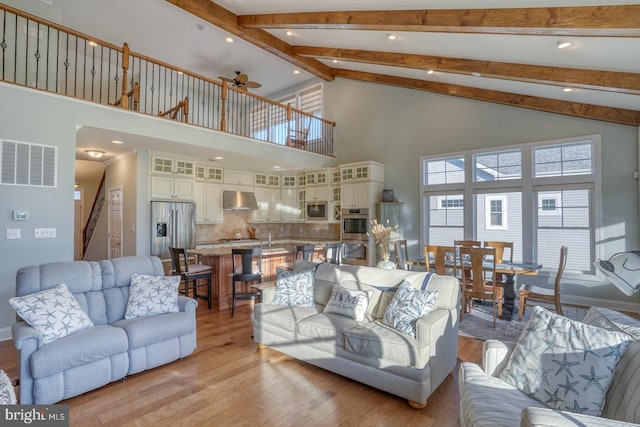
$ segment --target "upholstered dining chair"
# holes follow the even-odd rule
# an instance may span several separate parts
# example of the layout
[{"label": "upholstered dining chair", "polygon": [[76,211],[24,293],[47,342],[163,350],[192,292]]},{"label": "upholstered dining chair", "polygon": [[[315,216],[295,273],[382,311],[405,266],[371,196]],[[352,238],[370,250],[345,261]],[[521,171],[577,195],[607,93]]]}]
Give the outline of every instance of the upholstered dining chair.
[{"label": "upholstered dining chair", "polygon": [[[460,256],[456,258],[459,270],[470,273],[461,275],[462,298],[462,308],[460,312],[460,320],[462,321],[465,312],[471,312],[473,299],[490,300],[492,304],[493,322],[493,327],[496,328],[496,316],[502,316],[503,288],[498,286],[495,280],[496,275],[495,248],[485,248],[459,247]],[[491,280],[485,280],[485,274],[490,274]]]},{"label": "upholstered dining chair", "polygon": [[567,260],[568,249],[566,246],[562,246],[560,250],[560,257],[558,269],[555,277],[553,289],[549,289],[527,284],[523,284],[519,289],[519,307],[518,320],[521,321],[525,313],[526,305],[531,305],[530,302],[535,301],[542,302],[554,305],[555,310],[559,315],[563,315],[560,297],[561,295],[561,278],[565,269]]},{"label": "upholstered dining chair", "polygon": [[425,263],[428,271],[433,271],[437,274],[442,275],[453,275],[454,267],[445,265],[448,256],[450,258],[452,264],[455,257],[455,247],[451,246],[431,245],[425,245],[424,248]]},{"label": "upholstered dining chair", "polygon": [[394,240],[394,251],[396,260],[397,268],[404,270],[411,270],[413,266],[418,264],[418,263],[409,259],[408,252],[408,245],[406,239]]},{"label": "upholstered dining chair", "polygon": [[[181,280],[184,280],[184,294],[188,297],[190,292],[189,288],[191,283],[194,300],[200,297],[207,300],[208,309],[212,309],[212,292],[211,288],[212,282],[212,267],[207,265],[199,264],[188,264],[187,252],[185,248],[176,248],[170,247],[170,252],[172,265],[171,274],[181,276]],[[203,297],[198,296],[197,289],[200,287],[206,287],[206,295]],[[202,280],[206,280],[206,283],[202,283]]]}]

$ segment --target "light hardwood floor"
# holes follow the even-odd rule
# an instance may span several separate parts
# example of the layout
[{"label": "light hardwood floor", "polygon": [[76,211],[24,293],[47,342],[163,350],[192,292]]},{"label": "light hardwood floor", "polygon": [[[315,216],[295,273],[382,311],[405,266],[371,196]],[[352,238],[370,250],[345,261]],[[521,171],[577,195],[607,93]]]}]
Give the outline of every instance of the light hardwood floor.
[{"label": "light hardwood floor", "polygon": [[[71,426],[299,426],[429,426],[446,427],[459,425],[457,368],[430,398],[426,407],[420,411],[410,408],[405,400],[294,359],[267,348],[257,351],[253,341],[249,305],[238,308],[233,319],[228,311],[207,310],[201,303],[197,313],[198,331],[198,347],[191,356],[167,365],[129,377],[61,403],[69,404]],[[10,340],[0,342],[0,367],[12,378],[17,377],[17,354]],[[458,360],[480,362],[482,342],[474,339],[459,337]]]}]

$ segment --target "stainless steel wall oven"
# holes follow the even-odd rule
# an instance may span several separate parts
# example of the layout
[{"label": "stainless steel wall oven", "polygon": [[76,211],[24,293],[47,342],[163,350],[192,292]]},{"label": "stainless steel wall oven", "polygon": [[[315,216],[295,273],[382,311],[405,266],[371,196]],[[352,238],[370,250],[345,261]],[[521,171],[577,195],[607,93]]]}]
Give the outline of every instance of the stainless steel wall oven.
[{"label": "stainless steel wall oven", "polygon": [[370,217],[369,216],[369,209],[365,208],[357,208],[353,209],[343,209],[341,213],[342,221],[341,233],[343,244],[343,252],[342,261],[347,264],[362,265],[369,265],[370,254],[369,241],[369,236],[366,234],[368,229]]}]

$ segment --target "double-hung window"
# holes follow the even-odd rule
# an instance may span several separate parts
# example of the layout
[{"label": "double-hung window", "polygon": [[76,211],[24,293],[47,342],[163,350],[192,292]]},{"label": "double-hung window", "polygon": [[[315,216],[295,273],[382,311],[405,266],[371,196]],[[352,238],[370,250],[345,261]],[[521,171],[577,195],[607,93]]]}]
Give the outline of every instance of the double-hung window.
[{"label": "double-hung window", "polygon": [[566,270],[586,274],[594,274],[592,264],[597,256],[595,202],[598,195],[599,136],[533,143],[496,149],[486,149],[421,158],[422,220],[422,243],[427,244],[451,245],[455,239],[470,239],[484,241],[497,240],[514,242],[514,260],[537,262],[550,269],[556,269],[561,246],[568,246],[570,255]]}]

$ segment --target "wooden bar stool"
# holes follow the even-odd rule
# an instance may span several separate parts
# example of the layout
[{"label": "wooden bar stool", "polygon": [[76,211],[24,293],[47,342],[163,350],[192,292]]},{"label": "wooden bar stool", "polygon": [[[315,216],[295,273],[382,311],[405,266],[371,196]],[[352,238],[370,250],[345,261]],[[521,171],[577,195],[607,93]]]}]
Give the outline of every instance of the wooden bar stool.
[{"label": "wooden bar stool", "polygon": [[[211,289],[212,281],[212,267],[207,265],[197,264],[188,265],[186,248],[169,248],[172,262],[172,274],[181,276],[185,283],[185,296],[189,297],[189,292],[190,282],[192,285],[193,299],[202,298],[207,300],[208,309],[212,309],[212,293]],[[198,287],[206,287],[206,295],[203,297],[198,296],[197,291]],[[205,284],[199,283],[201,279],[207,280]]]}]

